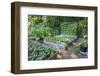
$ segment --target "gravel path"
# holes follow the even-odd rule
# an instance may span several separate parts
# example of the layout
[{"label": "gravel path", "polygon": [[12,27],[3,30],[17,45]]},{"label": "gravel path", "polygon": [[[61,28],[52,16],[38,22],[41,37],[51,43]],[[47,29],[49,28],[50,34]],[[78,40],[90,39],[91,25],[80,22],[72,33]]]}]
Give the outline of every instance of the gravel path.
[{"label": "gravel path", "polygon": [[67,50],[63,50],[59,49],[61,50],[62,58],[63,59],[75,59],[79,57],[75,54],[75,52],[73,46],[70,46],[70,48],[69,46]]},{"label": "gravel path", "polygon": [[69,46],[68,45],[67,50],[63,49],[59,49],[60,55],[62,56],[61,59],[76,59],[80,57],[76,55],[75,52],[74,46],[77,45],[78,41],[76,41],[72,43],[73,44]]}]

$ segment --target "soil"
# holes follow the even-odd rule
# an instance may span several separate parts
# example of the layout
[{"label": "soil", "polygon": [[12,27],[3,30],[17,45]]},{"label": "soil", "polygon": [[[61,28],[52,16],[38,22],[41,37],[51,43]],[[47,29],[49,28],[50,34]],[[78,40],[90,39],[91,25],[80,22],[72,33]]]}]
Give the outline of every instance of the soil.
[{"label": "soil", "polygon": [[[77,41],[75,41],[71,44],[73,45],[68,46],[66,50],[64,49],[59,49],[59,55],[58,55],[60,58],[61,59],[75,59],[80,57],[76,55],[75,52],[74,46],[78,43],[78,39]],[[57,58],[59,59],[58,57]]]}]

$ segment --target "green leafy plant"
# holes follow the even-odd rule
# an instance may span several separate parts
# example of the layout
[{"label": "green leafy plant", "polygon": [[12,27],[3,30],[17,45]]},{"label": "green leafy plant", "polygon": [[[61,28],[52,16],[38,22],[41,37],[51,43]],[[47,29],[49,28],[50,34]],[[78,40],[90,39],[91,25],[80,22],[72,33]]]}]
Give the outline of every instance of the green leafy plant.
[{"label": "green leafy plant", "polygon": [[82,43],[80,44],[86,47],[88,46],[88,40],[86,39],[82,39],[80,43]]},{"label": "green leafy plant", "polygon": [[[28,49],[29,47],[29,52],[28,57],[29,55],[28,59],[29,61],[32,60],[44,60],[48,59],[51,55],[51,54],[55,54],[56,52],[56,48],[48,46],[42,44],[37,42],[38,41],[32,41],[32,39],[29,43]],[[30,48],[31,48],[31,49],[30,50]]]},{"label": "green leafy plant", "polygon": [[45,26],[45,24],[41,24],[43,23],[37,25],[33,25],[29,30],[29,34],[28,32],[29,38],[33,38],[33,39],[37,40],[41,39],[39,40],[44,39],[44,37],[50,36],[50,28]]},{"label": "green leafy plant", "polygon": [[74,47],[75,51],[75,53],[78,57],[80,53],[80,46],[78,45]]}]

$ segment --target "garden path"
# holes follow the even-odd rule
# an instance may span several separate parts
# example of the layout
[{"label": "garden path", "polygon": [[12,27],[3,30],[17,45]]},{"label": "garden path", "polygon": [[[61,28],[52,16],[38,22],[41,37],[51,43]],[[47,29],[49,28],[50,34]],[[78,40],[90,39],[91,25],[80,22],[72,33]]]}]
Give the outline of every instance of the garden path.
[{"label": "garden path", "polygon": [[73,46],[70,46],[70,48],[69,46],[67,50],[63,50],[61,51],[62,55],[62,59],[75,59],[79,57],[75,54],[75,52]]},{"label": "garden path", "polygon": [[62,55],[62,59],[75,59],[79,57],[75,54],[75,51],[74,46],[79,42],[77,41],[76,41],[71,44],[73,45],[68,46],[67,49],[68,50],[60,49],[60,51]]},{"label": "garden path", "polygon": [[64,49],[65,45],[64,44],[60,44],[52,42],[44,41],[44,45],[45,43],[46,45],[51,46],[58,47],[58,50],[56,51],[60,51],[59,52],[57,56],[57,59],[75,59],[79,57],[75,54],[75,51],[74,46],[78,44],[79,42],[79,40],[74,40],[76,41],[72,41],[72,44],[67,46],[67,50]]}]

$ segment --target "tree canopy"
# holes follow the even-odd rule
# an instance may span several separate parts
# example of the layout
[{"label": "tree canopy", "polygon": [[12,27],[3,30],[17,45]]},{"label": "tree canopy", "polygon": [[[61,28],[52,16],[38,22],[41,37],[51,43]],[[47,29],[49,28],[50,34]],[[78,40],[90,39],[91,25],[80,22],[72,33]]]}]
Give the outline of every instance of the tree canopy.
[{"label": "tree canopy", "polygon": [[77,35],[77,37],[84,36],[82,35],[87,35],[87,24],[88,24],[87,22],[88,18],[86,17],[76,17],[62,16],[40,16],[32,15],[28,15],[28,30],[29,30],[28,32],[29,38],[30,36],[35,38],[38,37],[36,38],[41,37],[52,36],[62,34],[73,35]]}]

